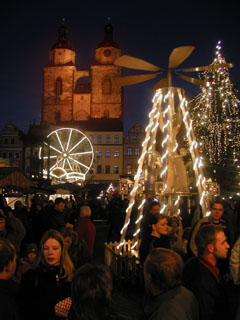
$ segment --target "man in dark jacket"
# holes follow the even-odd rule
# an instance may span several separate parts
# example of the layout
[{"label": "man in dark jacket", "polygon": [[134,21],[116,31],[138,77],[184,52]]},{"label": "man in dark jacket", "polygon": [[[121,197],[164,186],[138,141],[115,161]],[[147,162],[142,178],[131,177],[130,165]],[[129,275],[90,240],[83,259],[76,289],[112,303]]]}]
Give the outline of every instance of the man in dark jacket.
[{"label": "man in dark jacket", "polygon": [[72,229],[73,227],[70,223],[66,223],[64,219],[64,215],[63,213],[65,206],[65,202],[63,198],[59,197],[60,198],[56,198],[54,205],[54,209],[53,207],[47,214],[46,221],[46,230],[52,229],[59,230],[59,228],[63,227],[67,227]]},{"label": "man in dark jacket", "polygon": [[227,296],[225,293],[217,263],[218,259],[227,259],[228,251],[230,247],[226,240],[226,237],[224,231],[224,227],[220,225],[209,224],[201,227],[196,235],[196,242],[198,253],[198,257],[193,257],[185,263],[183,275],[183,281],[185,286],[194,293],[199,303],[200,319],[203,320],[232,319],[228,304]]},{"label": "man in dark jacket", "polygon": [[149,294],[149,302],[146,303],[144,307],[144,314],[142,319],[157,320],[198,320],[199,318],[198,304],[193,294],[181,285],[183,264],[181,257],[175,252],[173,250],[161,248],[155,248],[149,254],[144,264],[144,277],[146,290]]},{"label": "man in dark jacket", "polygon": [[17,320],[18,318],[17,304],[15,299],[17,294],[18,288],[17,284],[12,280],[12,278],[15,272],[16,266],[16,254],[15,249],[13,245],[9,240],[5,239],[1,239],[0,242],[0,320]]}]

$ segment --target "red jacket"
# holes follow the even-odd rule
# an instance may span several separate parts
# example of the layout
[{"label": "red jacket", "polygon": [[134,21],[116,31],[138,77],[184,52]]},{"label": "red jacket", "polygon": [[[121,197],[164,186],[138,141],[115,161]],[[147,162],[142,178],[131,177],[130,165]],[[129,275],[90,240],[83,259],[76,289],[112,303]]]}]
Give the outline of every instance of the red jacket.
[{"label": "red jacket", "polygon": [[86,243],[88,247],[91,254],[92,256],[93,254],[94,244],[96,232],[96,228],[94,224],[92,222],[90,218],[91,217],[80,217],[76,225],[75,230],[77,233],[80,239],[84,240]]}]

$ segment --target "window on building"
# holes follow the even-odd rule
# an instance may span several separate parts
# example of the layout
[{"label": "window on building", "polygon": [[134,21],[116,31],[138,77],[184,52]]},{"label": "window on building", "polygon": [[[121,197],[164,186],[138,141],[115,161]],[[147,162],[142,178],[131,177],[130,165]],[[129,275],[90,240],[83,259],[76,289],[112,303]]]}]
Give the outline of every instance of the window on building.
[{"label": "window on building", "polygon": [[110,135],[106,135],[106,143],[110,143]]},{"label": "window on building", "polygon": [[4,140],[4,144],[8,144],[8,138],[5,138]]},{"label": "window on building", "polygon": [[108,175],[110,172],[110,165],[106,165],[105,170]]},{"label": "window on building", "polygon": [[89,138],[92,143],[94,142],[94,136],[92,135],[90,135]]},{"label": "window on building", "polygon": [[98,143],[102,143],[102,135],[98,135],[97,143],[98,141]]},{"label": "window on building", "polygon": [[12,159],[13,157],[13,155],[10,151],[9,155],[9,159]]},{"label": "window on building", "polygon": [[117,174],[119,173],[119,166],[118,165],[114,165],[114,173]]},{"label": "window on building", "polygon": [[15,153],[15,159],[19,159],[19,153]]},{"label": "window on building", "polygon": [[130,156],[132,155],[132,148],[127,148],[127,155]]},{"label": "window on building", "polygon": [[117,135],[115,135],[114,139],[115,143],[119,143],[119,136]]},{"label": "window on building", "polygon": [[102,150],[98,150],[97,153],[97,157],[100,158],[102,157]]},{"label": "window on building", "polygon": [[3,158],[6,158],[6,153],[4,151],[2,154]]},{"label": "window on building", "polygon": [[143,138],[142,135],[139,135],[138,138],[140,140]]},{"label": "window on building", "polygon": [[132,138],[133,141],[136,141],[136,135],[133,135]]},{"label": "window on building", "polygon": [[132,166],[131,165],[127,165],[127,174],[131,174],[132,172]]},{"label": "window on building", "polygon": [[120,155],[120,154],[119,150],[115,150],[114,153],[114,157],[119,157]]},{"label": "window on building", "polygon": [[135,148],[135,155],[138,156],[140,155],[140,149],[139,148]]},{"label": "window on building", "polygon": [[13,138],[11,138],[11,144],[15,144],[15,139]]},{"label": "window on building", "polygon": [[102,165],[97,165],[97,172],[98,174],[102,173]]},{"label": "window on building", "polygon": [[110,150],[106,150],[105,156],[107,157],[111,157],[111,153]]},{"label": "window on building", "polygon": [[105,77],[104,79],[103,77],[102,84],[102,93],[105,94],[111,94],[112,90],[112,85],[110,77]]},{"label": "window on building", "polygon": [[59,76],[56,80],[55,89],[56,95],[62,95],[62,80]]}]

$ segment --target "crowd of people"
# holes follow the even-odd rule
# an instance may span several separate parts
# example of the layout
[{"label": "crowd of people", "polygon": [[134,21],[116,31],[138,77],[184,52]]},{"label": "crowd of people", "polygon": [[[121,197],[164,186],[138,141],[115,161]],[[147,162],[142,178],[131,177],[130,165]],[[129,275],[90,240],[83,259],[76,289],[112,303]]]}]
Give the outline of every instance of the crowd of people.
[{"label": "crowd of people", "polygon": [[[94,246],[96,230],[91,212],[91,204],[84,202],[77,202],[70,198],[66,200],[57,197],[54,202],[43,199],[34,200],[29,211],[19,200],[15,204],[15,209],[10,208],[2,196],[0,203],[0,320],[50,319],[88,320],[135,319],[130,315],[122,314],[114,306],[112,297],[113,289],[113,279],[109,268],[94,261]],[[240,319],[240,233],[238,228],[239,208],[237,204],[227,205],[217,198],[211,205],[211,215],[202,218],[199,206],[193,206],[177,216],[170,216],[160,213],[161,204],[153,201],[146,206],[141,224],[139,255],[139,269],[144,279],[144,287],[140,289],[141,299],[141,320],[170,319],[191,320]],[[108,203],[104,217],[108,220],[109,228],[107,237],[109,241],[119,241],[121,228],[124,222],[127,203],[116,196]]]}]

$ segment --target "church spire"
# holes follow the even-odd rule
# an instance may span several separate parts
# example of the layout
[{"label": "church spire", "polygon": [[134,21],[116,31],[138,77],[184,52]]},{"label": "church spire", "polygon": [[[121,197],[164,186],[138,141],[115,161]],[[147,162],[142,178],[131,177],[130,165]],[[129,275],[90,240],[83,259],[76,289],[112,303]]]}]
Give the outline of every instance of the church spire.
[{"label": "church spire", "polygon": [[104,41],[100,42],[97,47],[97,48],[104,47],[112,47],[119,48],[119,45],[113,41],[113,27],[111,23],[110,24],[111,19],[112,18],[108,17],[108,21],[104,28]]},{"label": "church spire", "polygon": [[62,22],[61,25],[58,30],[58,41],[53,45],[52,49],[59,48],[64,48],[68,49],[73,50],[73,49],[68,38],[68,31],[65,24],[65,18],[62,18]]}]

